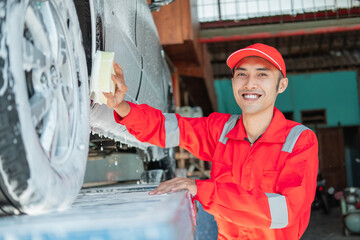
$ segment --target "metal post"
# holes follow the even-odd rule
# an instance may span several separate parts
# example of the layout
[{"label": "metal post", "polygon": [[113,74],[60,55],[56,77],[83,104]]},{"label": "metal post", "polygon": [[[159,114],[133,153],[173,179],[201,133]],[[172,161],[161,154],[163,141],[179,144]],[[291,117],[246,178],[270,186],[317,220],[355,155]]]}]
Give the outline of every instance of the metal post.
[{"label": "metal post", "polygon": [[272,16],[271,9],[270,0],[268,0],[268,9],[270,20]]},{"label": "metal post", "polygon": [[282,16],[283,18],[282,9],[281,0],[279,0],[279,6],[280,10],[281,22],[282,24]]},{"label": "metal post", "polygon": [[327,4],[326,0],[324,0],[324,4],[325,10],[324,8],[325,12],[325,19],[328,19],[328,11]]},{"label": "metal post", "polygon": [[240,18],[238,10],[239,9],[238,2],[239,1],[235,1],[235,13],[236,15],[235,20],[239,20]]},{"label": "metal post", "polygon": [[338,10],[339,8],[338,7],[337,0],[335,0],[336,16],[336,18],[339,18],[339,14]]},{"label": "metal post", "polygon": [[257,16],[259,20],[259,24],[260,22],[260,13],[259,0],[256,0],[257,6]]},{"label": "metal post", "polygon": [[221,10],[221,5],[220,0],[217,0],[218,5],[218,9],[219,21],[222,21]]},{"label": "metal post", "polygon": [[358,93],[359,109],[360,111],[360,70],[357,70],[357,81]]},{"label": "metal post", "polygon": [[304,12],[305,14],[304,4],[304,0],[301,0],[302,8],[303,16],[303,20],[305,20],[305,15]]},{"label": "metal post", "polygon": [[246,14],[248,20],[249,18],[249,13],[248,8],[248,4],[247,0],[245,1],[246,5]]}]

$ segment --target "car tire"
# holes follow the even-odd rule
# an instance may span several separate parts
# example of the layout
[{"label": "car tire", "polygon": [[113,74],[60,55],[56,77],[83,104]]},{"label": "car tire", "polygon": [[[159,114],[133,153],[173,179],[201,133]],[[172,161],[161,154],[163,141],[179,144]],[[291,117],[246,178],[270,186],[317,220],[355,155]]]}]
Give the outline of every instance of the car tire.
[{"label": "car tire", "polygon": [[0,209],[7,214],[35,214],[68,208],[76,197],[83,183],[89,143],[89,108],[88,79],[85,55],[81,40],[81,33],[74,5],[71,0],[30,1],[9,0],[0,2],[0,161]]}]

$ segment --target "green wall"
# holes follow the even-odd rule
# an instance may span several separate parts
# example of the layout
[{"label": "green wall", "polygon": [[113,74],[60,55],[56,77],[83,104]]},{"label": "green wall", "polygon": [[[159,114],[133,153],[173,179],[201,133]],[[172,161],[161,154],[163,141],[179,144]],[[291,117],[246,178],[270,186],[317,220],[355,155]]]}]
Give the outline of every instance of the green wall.
[{"label": "green wall", "polygon": [[[345,126],[360,125],[360,120],[357,79],[357,71],[340,71],[336,72],[327,72],[303,74],[289,75],[289,85],[286,91],[279,95],[275,105],[283,112],[293,112],[295,122],[301,122],[301,111],[306,110],[311,110],[326,109],[327,119],[327,127],[336,126],[340,123],[341,126]],[[215,80],[215,86],[218,99],[218,108],[219,112],[235,114],[240,114],[241,110],[236,103],[232,91],[231,80],[227,79]]]},{"label": "green wall", "polygon": [[241,110],[238,106],[235,100],[232,89],[232,85],[231,80],[227,79],[220,79],[214,81],[217,98],[218,106],[218,112],[225,113],[237,114],[241,114]]}]

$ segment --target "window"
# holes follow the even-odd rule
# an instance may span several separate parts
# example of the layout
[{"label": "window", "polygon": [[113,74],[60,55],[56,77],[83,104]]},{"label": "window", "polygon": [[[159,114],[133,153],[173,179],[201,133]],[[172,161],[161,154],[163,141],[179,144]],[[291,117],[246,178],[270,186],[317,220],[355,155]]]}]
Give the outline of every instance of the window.
[{"label": "window", "polygon": [[359,7],[360,2],[356,0],[324,0],[320,1],[308,0],[232,0],[197,0],[198,17],[200,22],[206,22],[228,20],[237,20],[261,17],[284,15],[295,15],[307,12],[330,11],[328,10],[334,11],[338,9],[349,9],[355,7]]},{"label": "window", "polygon": [[301,111],[301,120],[302,124],[307,125],[312,125],[327,124],[326,114],[326,110],[324,109],[320,109],[322,110],[315,110]]}]

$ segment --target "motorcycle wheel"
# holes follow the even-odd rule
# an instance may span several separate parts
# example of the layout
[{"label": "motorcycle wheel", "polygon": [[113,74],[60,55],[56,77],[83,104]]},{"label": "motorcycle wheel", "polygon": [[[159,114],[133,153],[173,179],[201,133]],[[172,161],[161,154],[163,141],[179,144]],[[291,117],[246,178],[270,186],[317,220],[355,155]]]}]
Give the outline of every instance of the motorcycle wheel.
[{"label": "motorcycle wheel", "polygon": [[330,214],[331,212],[331,207],[329,201],[329,200],[326,193],[324,192],[323,191],[320,195],[320,199],[322,207],[323,212],[326,214]]}]

